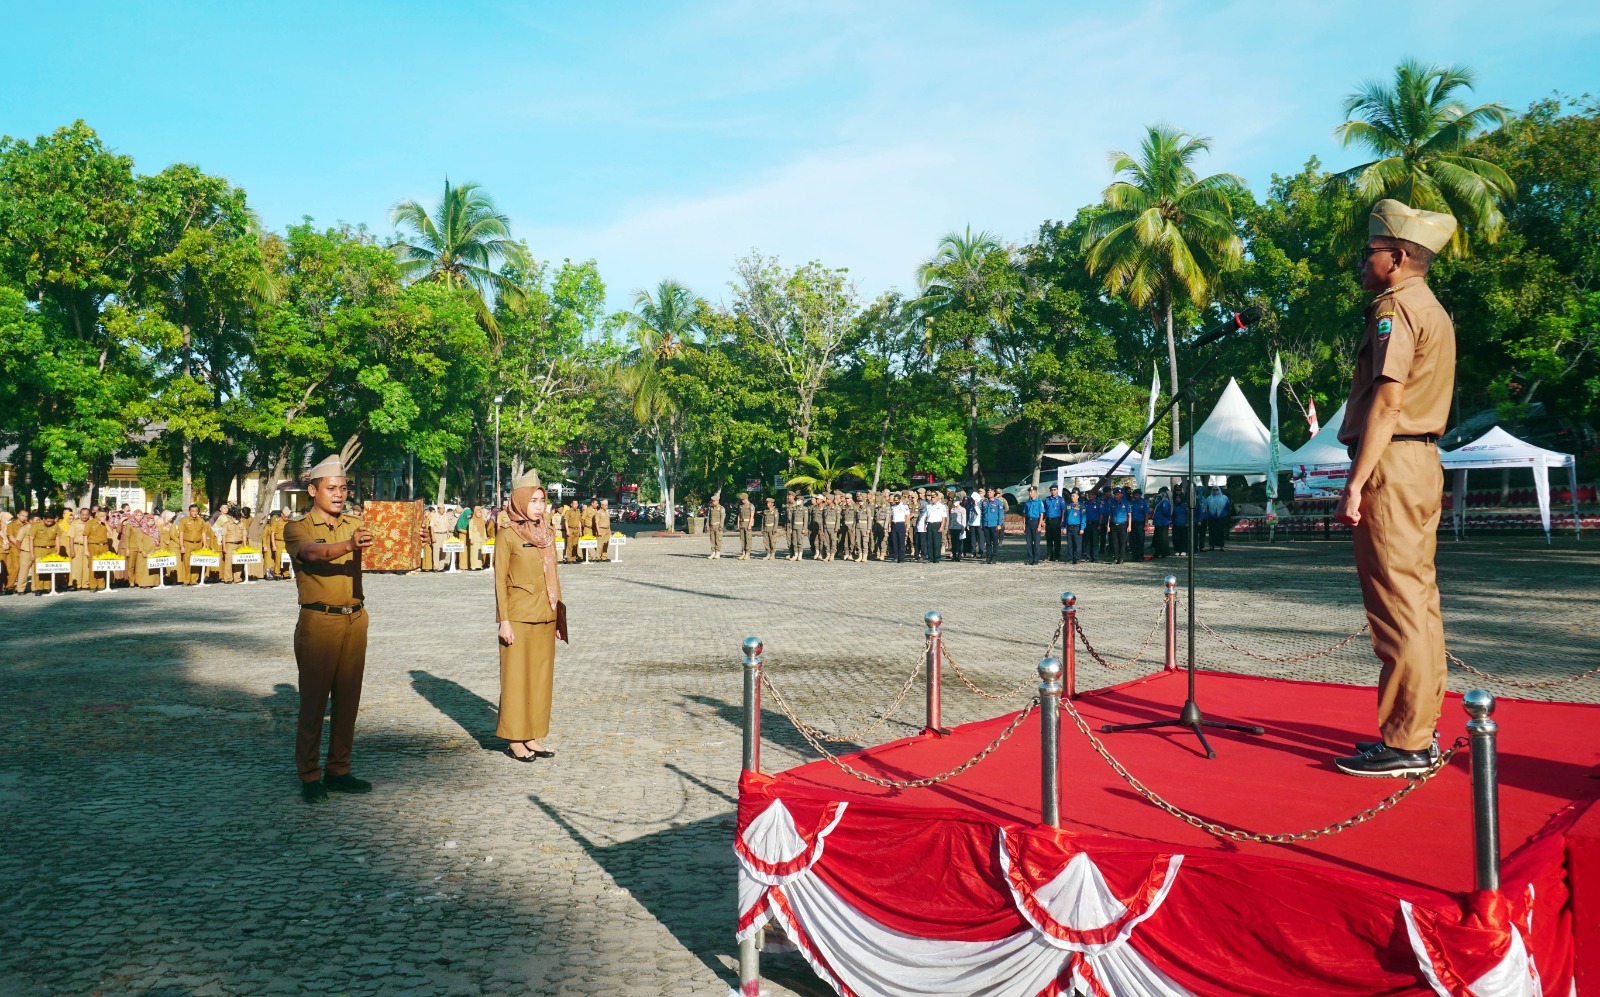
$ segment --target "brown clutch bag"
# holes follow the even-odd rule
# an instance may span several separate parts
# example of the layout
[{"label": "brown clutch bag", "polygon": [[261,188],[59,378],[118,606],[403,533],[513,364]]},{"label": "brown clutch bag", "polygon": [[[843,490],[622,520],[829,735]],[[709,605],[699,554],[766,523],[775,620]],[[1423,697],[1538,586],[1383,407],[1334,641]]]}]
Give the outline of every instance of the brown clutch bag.
[{"label": "brown clutch bag", "polygon": [[567,608],[564,601],[558,601],[556,609],[556,635],[561,641],[570,643],[568,633]]}]

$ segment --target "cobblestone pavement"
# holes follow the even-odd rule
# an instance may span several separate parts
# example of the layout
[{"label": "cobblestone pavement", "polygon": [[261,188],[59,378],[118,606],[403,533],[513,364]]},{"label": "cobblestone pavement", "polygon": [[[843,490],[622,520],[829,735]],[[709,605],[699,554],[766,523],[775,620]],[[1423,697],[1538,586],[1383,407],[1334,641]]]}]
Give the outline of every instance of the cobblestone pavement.
[{"label": "cobblestone pavement", "polygon": [[[0,599],[0,695],[8,705],[0,766],[0,994],[33,995],[389,994],[725,995],[732,980],[732,815],[740,746],[740,639],[753,632],[766,639],[770,672],[816,725],[844,730],[872,719],[917,665],[925,610],[941,610],[952,655],[982,685],[998,690],[1030,677],[1058,618],[1061,589],[1077,592],[1087,634],[1113,664],[1132,657],[1160,612],[1160,576],[1184,563],[1025,567],[1015,542],[1000,566],[706,561],[701,540],[637,540],[618,563],[562,569],[575,643],[559,650],[552,761],[526,766],[505,759],[493,734],[498,678],[488,574],[370,577],[371,639],[355,771],[377,783],[373,794],[311,809],[299,801],[290,753],[296,701],[292,655],[293,590],[285,584]],[[1600,662],[1592,608],[1600,561],[1590,546],[1474,540],[1441,548],[1447,627],[1455,651],[1478,666],[1527,679],[1567,675]],[[1346,544],[1241,545],[1200,558],[1200,617],[1236,645],[1274,659],[1332,646],[1363,623]],[[1368,684],[1375,671],[1366,640],[1302,663],[1254,661],[1202,635],[1201,660],[1211,667]],[[811,757],[786,720],[767,715],[764,764],[776,770]],[[766,960],[772,994],[826,992],[793,956]],[[1001,711],[946,681],[946,722],[960,723]],[[1106,684],[1158,666],[1159,638],[1141,663],[1119,675],[1083,662],[1080,685]],[[874,737],[887,740],[919,727],[920,689]],[[1600,679],[1536,695],[1596,701]],[[1480,685],[1454,672],[1452,689]]]}]

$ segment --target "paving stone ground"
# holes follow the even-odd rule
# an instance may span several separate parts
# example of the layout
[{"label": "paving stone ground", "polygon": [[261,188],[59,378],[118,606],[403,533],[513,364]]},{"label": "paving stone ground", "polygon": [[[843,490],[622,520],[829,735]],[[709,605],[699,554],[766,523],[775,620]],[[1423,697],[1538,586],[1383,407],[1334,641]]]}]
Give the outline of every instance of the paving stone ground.
[{"label": "paving stone ground", "polygon": [[[1184,563],[1026,567],[1015,542],[999,566],[706,561],[701,540],[638,539],[615,564],[562,569],[575,641],[559,650],[551,761],[528,766],[505,759],[493,734],[498,678],[489,574],[369,576],[371,639],[355,762],[376,791],[314,809],[299,802],[291,754],[297,696],[290,640],[296,604],[289,584],[0,599],[0,842],[0,995],[92,995],[396,994],[717,995],[733,983],[733,811],[740,747],[740,639],[762,635],[772,676],[817,725],[844,730],[873,719],[918,664],[924,611],[941,610],[952,654],[981,684],[996,690],[1030,677],[1058,618],[1061,590],[1077,592],[1088,636],[1113,664],[1133,657],[1159,613],[1161,577]],[[1600,579],[1600,546],[1483,539],[1440,548],[1447,628],[1454,651],[1478,666],[1528,680],[1562,676],[1600,663],[1593,596]],[[1234,644],[1273,659],[1332,646],[1362,625],[1348,544],[1243,544],[1200,558],[1199,615]],[[1201,659],[1208,667],[1369,684],[1376,670],[1364,637],[1336,653],[1297,663],[1256,661],[1202,636]],[[814,757],[780,714],[766,714],[764,765],[778,770]],[[827,993],[793,956],[766,960],[771,994]],[[952,688],[946,695],[947,723],[993,716],[1001,708]],[[920,727],[917,689],[875,736],[886,741]],[[1118,675],[1084,663],[1080,685],[1104,685],[1159,664],[1159,637],[1140,664]],[[1600,680],[1524,695],[1597,701]],[[1483,684],[1454,672],[1452,689]]]}]

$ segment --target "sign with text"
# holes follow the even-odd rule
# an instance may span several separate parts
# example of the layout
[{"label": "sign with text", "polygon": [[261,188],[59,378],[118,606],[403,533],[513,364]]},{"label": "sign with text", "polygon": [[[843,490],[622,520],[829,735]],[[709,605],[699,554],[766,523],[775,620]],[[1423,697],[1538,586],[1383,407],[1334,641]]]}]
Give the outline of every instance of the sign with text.
[{"label": "sign with text", "polygon": [[441,543],[441,550],[446,553],[461,553],[465,551],[465,542],[457,540],[452,540]]},{"label": "sign with text", "polygon": [[189,557],[189,563],[191,567],[206,567],[210,568],[221,567],[221,557],[218,552],[206,549],[193,552]]},{"label": "sign with text", "polygon": [[231,565],[241,565],[258,564],[262,562],[262,555],[260,551],[252,548],[241,547],[234,550],[230,556]]},{"label": "sign with text", "polygon": [[49,575],[70,573],[71,564],[68,558],[53,556],[39,559],[35,564],[35,569],[38,574]]},{"label": "sign with text", "polygon": [[126,570],[127,564],[125,559],[120,557],[97,557],[92,561],[93,571],[97,572],[116,571]]},{"label": "sign with text", "polygon": [[155,570],[176,568],[178,564],[178,558],[176,554],[159,552],[148,557],[147,562],[148,567]]}]

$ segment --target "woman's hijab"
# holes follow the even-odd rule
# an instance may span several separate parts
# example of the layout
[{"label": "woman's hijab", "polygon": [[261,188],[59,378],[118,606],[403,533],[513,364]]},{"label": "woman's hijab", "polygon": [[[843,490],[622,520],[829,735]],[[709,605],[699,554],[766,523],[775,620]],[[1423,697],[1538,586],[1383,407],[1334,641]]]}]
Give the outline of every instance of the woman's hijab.
[{"label": "woman's hijab", "polygon": [[549,509],[546,505],[537,512],[532,509],[536,499],[542,504],[546,493],[542,487],[527,487],[513,490],[508,498],[506,510],[512,527],[524,541],[541,548],[553,546],[553,530],[549,518]]}]

